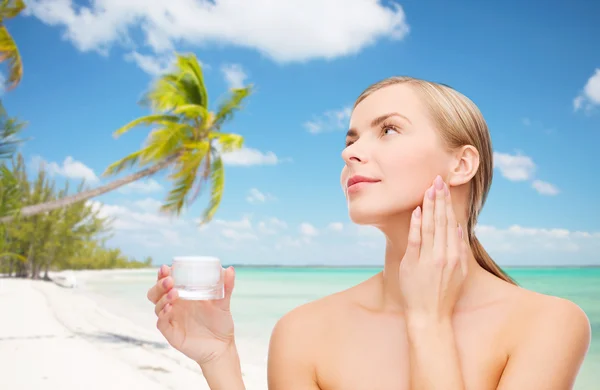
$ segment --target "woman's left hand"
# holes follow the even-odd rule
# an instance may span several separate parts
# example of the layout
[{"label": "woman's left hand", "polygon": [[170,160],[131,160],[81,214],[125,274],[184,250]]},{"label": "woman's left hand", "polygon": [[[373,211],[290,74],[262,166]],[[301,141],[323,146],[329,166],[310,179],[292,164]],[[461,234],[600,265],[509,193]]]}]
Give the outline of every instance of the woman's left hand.
[{"label": "woman's left hand", "polygon": [[422,211],[418,206],[412,214],[407,248],[399,268],[400,287],[408,320],[425,321],[443,321],[451,319],[454,308],[467,273],[467,244],[463,238],[462,228],[457,222],[448,188],[439,175],[432,186],[425,192]]}]

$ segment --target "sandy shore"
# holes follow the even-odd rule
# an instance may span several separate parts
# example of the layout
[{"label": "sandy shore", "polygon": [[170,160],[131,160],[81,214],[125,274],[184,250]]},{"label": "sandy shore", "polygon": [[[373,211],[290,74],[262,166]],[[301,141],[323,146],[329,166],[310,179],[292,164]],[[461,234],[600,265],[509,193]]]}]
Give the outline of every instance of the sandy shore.
[{"label": "sandy shore", "polygon": [[[2,319],[0,323],[0,366],[2,370],[0,377],[0,389],[59,389],[63,390],[100,389],[143,389],[147,390],[164,389],[209,389],[198,366],[168,345],[157,330],[151,332],[113,314],[76,290],[62,288],[49,282],[0,278],[0,306],[2,310]],[[265,387],[249,381],[253,378],[246,378],[247,389],[261,389]]]}]

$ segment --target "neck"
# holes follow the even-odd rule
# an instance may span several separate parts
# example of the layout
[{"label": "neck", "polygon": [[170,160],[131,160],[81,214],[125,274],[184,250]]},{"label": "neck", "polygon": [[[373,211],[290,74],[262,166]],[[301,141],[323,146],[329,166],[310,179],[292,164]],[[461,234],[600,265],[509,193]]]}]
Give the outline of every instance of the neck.
[{"label": "neck", "polygon": [[[404,256],[406,250],[410,223],[410,214],[399,216],[390,224],[393,228],[388,228],[380,227],[386,238],[385,262],[382,277],[382,299],[381,306],[384,311],[403,312],[398,274],[400,264]],[[477,262],[470,248],[468,248],[468,258],[467,262],[468,268],[467,277],[463,285],[462,292],[455,307],[460,310],[461,306],[465,304],[466,299],[476,282],[489,275]],[[461,226],[466,226],[466,221],[460,220]]]}]

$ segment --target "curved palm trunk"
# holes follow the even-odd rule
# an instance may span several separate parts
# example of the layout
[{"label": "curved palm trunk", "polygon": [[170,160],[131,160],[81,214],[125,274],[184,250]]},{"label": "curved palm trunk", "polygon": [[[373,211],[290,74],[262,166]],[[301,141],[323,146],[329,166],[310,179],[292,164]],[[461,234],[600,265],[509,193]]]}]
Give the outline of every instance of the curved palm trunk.
[{"label": "curved palm trunk", "polygon": [[[103,186],[69,196],[53,201],[24,207],[20,209],[18,215],[22,217],[27,217],[46,212],[96,197],[103,194],[111,191],[140,179],[154,174],[170,165],[179,155],[174,155],[155,165],[125,177],[109,183]],[[0,223],[8,222],[15,218],[15,215],[5,216],[0,218]]]}]

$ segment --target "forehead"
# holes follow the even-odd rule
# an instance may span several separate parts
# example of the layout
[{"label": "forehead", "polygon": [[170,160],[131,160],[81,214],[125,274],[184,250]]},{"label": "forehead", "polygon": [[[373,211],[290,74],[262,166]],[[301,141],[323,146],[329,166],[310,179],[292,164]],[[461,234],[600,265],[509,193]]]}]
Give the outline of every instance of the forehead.
[{"label": "forehead", "polygon": [[415,90],[409,84],[401,83],[382,88],[372,93],[356,106],[352,113],[350,120],[350,127],[358,127],[369,126],[371,120],[382,115],[397,112],[409,118],[413,123],[426,114],[425,108],[419,98]]}]

